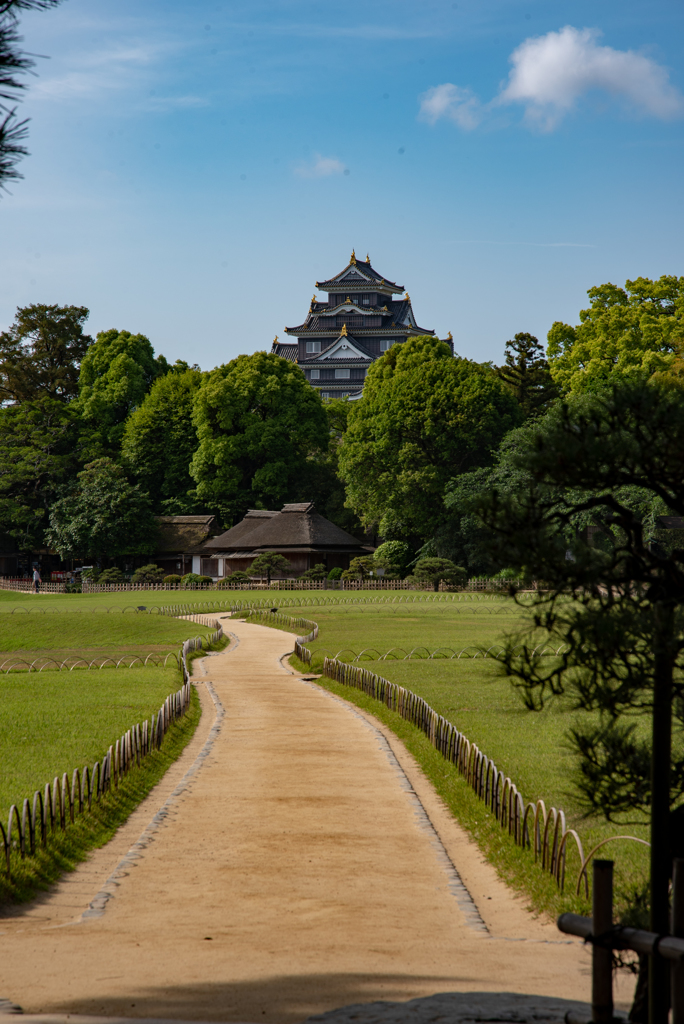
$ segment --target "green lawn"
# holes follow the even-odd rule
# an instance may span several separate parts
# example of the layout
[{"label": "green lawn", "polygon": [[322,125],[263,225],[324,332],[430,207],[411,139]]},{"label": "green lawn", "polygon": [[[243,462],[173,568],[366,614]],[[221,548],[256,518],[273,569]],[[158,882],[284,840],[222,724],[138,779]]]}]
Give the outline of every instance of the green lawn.
[{"label": "green lawn", "polygon": [[0,781],[0,820],[6,823],[9,806],[13,803],[19,804],[56,776],[87,764],[91,767],[126,730],[157,712],[168,694],[180,688],[182,681],[178,668],[152,668],[29,672],[0,675],[0,748],[3,753]]},{"label": "green lawn", "polygon": [[206,626],[165,616],[140,614],[109,614],[99,611],[82,614],[69,609],[60,614],[26,614],[0,615],[0,651],[59,649],[76,649],[158,644],[179,646],[187,637],[207,634],[210,630]]}]

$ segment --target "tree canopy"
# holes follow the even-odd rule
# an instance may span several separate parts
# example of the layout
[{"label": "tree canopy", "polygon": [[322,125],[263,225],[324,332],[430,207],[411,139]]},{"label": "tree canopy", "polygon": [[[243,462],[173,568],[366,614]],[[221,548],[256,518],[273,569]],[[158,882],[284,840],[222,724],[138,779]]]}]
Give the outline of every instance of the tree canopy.
[{"label": "tree canopy", "polygon": [[84,423],[88,425],[91,438],[89,445],[91,453],[118,454],[127,416],[142,403],[154,380],[168,371],[168,363],[163,356],[155,357],[151,343],[144,335],[112,329],[99,333],[82,362],[79,380],[79,402]]},{"label": "tree canopy", "polygon": [[50,515],[50,524],[46,534],[47,540],[59,553],[62,558],[75,557],[88,557],[103,561],[125,554],[145,554],[153,551],[157,540],[158,528],[152,513],[149,497],[138,485],[131,485],[127,480],[123,469],[107,457],[90,462],[78,475],[76,484],[66,496],[54,503]]},{"label": "tree canopy", "polygon": [[594,390],[607,384],[613,376],[638,375],[645,378],[670,369],[674,360],[674,354],[684,346],[684,277],[664,276],[655,281],[642,277],[627,282],[624,289],[609,283],[589,289],[590,307],[580,312],[580,324],[575,327],[556,321],[549,332],[547,353],[552,377],[563,393]]},{"label": "tree canopy", "polygon": [[150,496],[157,512],[163,511],[163,501],[183,501],[194,486],[194,481],[190,475],[190,465],[198,445],[197,433],[193,420],[193,404],[202,380],[202,373],[196,368],[186,368],[181,364],[156,380],[138,408],[132,411],[125,423],[121,447],[123,463]]},{"label": "tree canopy", "polygon": [[[527,646],[518,637],[509,643],[503,661],[531,709],[541,708],[548,699],[562,695],[576,708],[595,713],[576,724],[570,737],[580,761],[578,787],[588,810],[611,819],[651,819],[651,930],[661,934],[668,931],[668,883],[673,855],[684,855],[673,843],[672,811],[684,816],[684,552],[678,530],[666,530],[669,520],[658,515],[684,517],[684,397],[674,382],[617,380],[596,394],[577,395],[555,406],[542,421],[519,432],[516,446],[509,449],[509,464],[517,475],[515,487],[489,486],[476,503],[496,556],[544,581],[544,589],[534,598]],[[561,652],[558,658],[542,659],[534,653],[540,628]],[[652,994],[667,988],[658,963],[652,965]],[[650,739],[637,727],[644,713],[652,717]]]},{"label": "tree canopy", "polygon": [[194,420],[199,441],[191,467],[199,498],[208,502],[228,504],[235,519],[251,507],[267,507],[300,497],[307,459],[313,454],[327,450],[329,432],[327,416],[320,398],[297,366],[273,354],[258,351],[253,355],[242,355],[205,375],[195,399]]},{"label": "tree canopy", "polygon": [[83,324],[90,312],[86,307],[33,304],[17,310],[14,322],[8,331],[0,333],[0,401],[23,402],[36,402],[45,397],[68,402],[77,396],[81,365],[93,339],[83,333]]},{"label": "tree canopy", "polygon": [[553,381],[543,349],[537,338],[528,333],[517,333],[512,340],[506,341],[504,365],[496,369],[497,375],[516,397],[525,418],[543,412],[557,395],[557,388]]},{"label": "tree canopy", "polygon": [[447,481],[456,475],[491,461],[491,454],[507,431],[521,423],[522,415],[516,399],[488,366],[453,357],[447,343],[423,335],[394,346],[368,370],[362,399],[349,409],[349,426],[340,451],[340,472],[347,485],[347,500],[366,526],[378,526],[385,538],[396,539],[414,534],[424,538],[432,536],[443,515],[442,499]]}]

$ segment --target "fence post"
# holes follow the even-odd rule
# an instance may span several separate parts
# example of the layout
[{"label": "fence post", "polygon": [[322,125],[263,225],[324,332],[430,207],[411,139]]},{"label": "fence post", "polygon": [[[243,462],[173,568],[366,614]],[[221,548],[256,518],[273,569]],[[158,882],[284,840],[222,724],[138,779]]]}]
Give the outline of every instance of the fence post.
[{"label": "fence post", "polygon": [[[594,943],[592,961],[592,1024],[612,1024],[613,1018],[612,965],[612,948]],[[594,859],[593,864],[593,908],[592,931],[594,940],[608,935],[613,927],[613,861]]]},{"label": "fence post", "polygon": [[[673,880],[671,933],[675,936],[684,939],[684,859],[676,858],[673,864]],[[684,1024],[684,961],[680,961],[670,964],[671,976],[672,1024]]]}]

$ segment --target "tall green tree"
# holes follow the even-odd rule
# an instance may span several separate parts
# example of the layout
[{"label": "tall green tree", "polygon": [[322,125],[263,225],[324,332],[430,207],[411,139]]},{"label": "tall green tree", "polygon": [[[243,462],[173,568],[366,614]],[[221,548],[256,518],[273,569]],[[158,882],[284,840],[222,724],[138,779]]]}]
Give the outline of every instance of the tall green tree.
[{"label": "tall green tree", "polygon": [[83,333],[83,325],[90,312],[85,307],[34,304],[18,309],[13,323],[8,330],[0,333],[0,402],[38,402],[43,398],[57,399],[68,403],[77,396],[81,365],[92,343],[92,338]]},{"label": "tall green tree", "polygon": [[150,341],[144,335],[111,329],[99,333],[82,362],[79,380],[79,405],[87,437],[86,445],[90,455],[117,456],[120,448],[125,422],[130,413],[140,406],[154,381],[168,371],[168,363],[162,354],[156,358]]},{"label": "tall green tree", "polygon": [[26,86],[20,76],[30,72],[36,64],[32,55],[21,50],[20,45],[21,40],[17,28],[18,14],[23,10],[45,10],[56,6],[61,0],[0,0],[0,192],[8,182],[23,177],[16,168],[17,162],[28,153],[22,143],[27,134],[27,120],[17,122],[16,107],[7,105],[17,102]]},{"label": "tall green tree", "polygon": [[167,374],[155,380],[140,406],[132,412],[125,422],[121,448],[123,464],[151,497],[155,510],[161,512],[168,509],[164,502],[185,502],[194,507],[195,498],[187,493],[194,490],[194,481],[190,475],[190,465],[199,443],[193,417],[193,404],[202,380],[202,372],[197,368],[188,368],[187,364],[177,363]]},{"label": "tall green tree", "polygon": [[512,340],[506,341],[504,365],[496,369],[497,375],[516,398],[525,418],[542,413],[559,393],[551,375],[544,351],[537,338],[528,333],[517,333]]},{"label": "tall green tree", "polygon": [[78,465],[79,422],[73,406],[53,398],[44,398],[39,403],[24,402],[0,408],[0,533],[12,541],[12,546],[22,551],[44,546],[44,532],[48,524],[49,510],[64,485],[75,475]]},{"label": "tall green tree", "polygon": [[272,575],[279,573],[281,574],[292,570],[291,563],[283,556],[273,551],[266,551],[257,556],[250,566],[249,572],[250,576],[266,576],[268,585],[270,587]]},{"label": "tall green tree", "polygon": [[74,400],[77,394],[80,365],[92,341],[82,330],[89,311],[83,307],[34,304],[18,310],[13,325],[0,335],[0,518],[0,531],[11,544],[22,550],[43,546],[49,508],[62,485],[77,471],[79,453],[79,422]]},{"label": "tall green tree", "polygon": [[153,551],[158,538],[158,527],[153,515],[149,497],[140,487],[129,483],[122,468],[106,457],[90,462],[78,475],[76,485],[52,507],[46,536],[48,543],[56,549],[62,558],[77,557],[92,558],[103,564],[122,555],[145,554]]},{"label": "tall green tree", "polygon": [[[520,431],[516,446],[509,449],[509,465],[518,478],[515,489],[490,486],[477,503],[494,555],[546,582],[532,602],[529,644],[522,650],[509,643],[504,663],[530,709],[540,709],[549,700],[562,695],[577,709],[593,712],[595,717],[577,724],[571,736],[579,761],[579,789],[588,810],[612,820],[651,820],[650,929],[660,935],[669,931],[668,883],[674,854],[683,857],[682,837],[677,848],[673,820],[684,815],[684,552],[677,533],[664,531],[654,511],[684,517],[684,395],[673,382],[653,381],[649,386],[624,378],[594,394],[579,395],[555,406],[542,421]],[[650,964],[651,1021],[667,1021],[667,966],[656,956]],[[553,646],[565,651],[557,660],[535,656],[539,629],[545,630]],[[646,715],[651,719],[650,739],[637,726]]]},{"label": "tall green tree", "polygon": [[209,503],[225,503],[234,519],[251,507],[270,507],[286,500],[300,500],[307,459],[327,448],[329,435],[328,420],[321,400],[297,366],[270,353],[258,352],[253,355],[243,355],[205,375],[196,397],[194,417],[199,443],[192,462],[191,474],[196,482],[198,498]]},{"label": "tall green tree", "polygon": [[455,475],[491,461],[491,454],[507,431],[521,423],[522,415],[518,402],[488,366],[453,357],[447,343],[425,335],[394,346],[369,368],[362,399],[350,406],[349,425],[340,450],[340,472],[347,485],[347,501],[367,527],[376,527],[389,540],[415,535],[424,539],[431,537],[444,517],[443,498],[447,482]]},{"label": "tall green tree", "polygon": [[603,387],[617,377],[632,376],[649,377],[656,373],[667,372],[672,366],[677,351],[681,351],[684,344],[684,278],[665,275],[655,281],[641,277],[627,282],[624,289],[609,283],[588,290],[591,306],[580,312],[580,324],[574,327],[557,321],[549,331],[547,353],[552,377],[563,393],[580,392]]}]

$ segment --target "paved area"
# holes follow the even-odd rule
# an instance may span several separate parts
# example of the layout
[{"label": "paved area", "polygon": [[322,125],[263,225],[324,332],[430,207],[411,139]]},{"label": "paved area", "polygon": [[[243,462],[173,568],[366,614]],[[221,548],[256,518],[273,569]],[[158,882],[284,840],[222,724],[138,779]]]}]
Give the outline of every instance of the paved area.
[{"label": "paved area", "polygon": [[[430,1020],[444,1014],[434,999],[449,999],[466,1008],[496,992],[586,1001],[589,995],[589,954],[579,942],[562,938],[552,923],[535,920],[508,890],[451,817],[399,741],[349,705],[288,671],[280,660],[294,645],[289,634],[242,622],[228,622],[237,639],[229,651],[194,663],[204,713],[196,735],[180,760],[116,836],[43,899],[0,920],[0,992],[28,1014],[51,1014],[55,1021],[81,1016],[286,1024],[334,1011],[330,1024],[347,1019],[389,1022],[400,1017],[389,1004],[417,1000],[405,1020]],[[502,1006],[485,1003],[479,1019],[522,1020],[531,1016],[501,1016]]]}]

